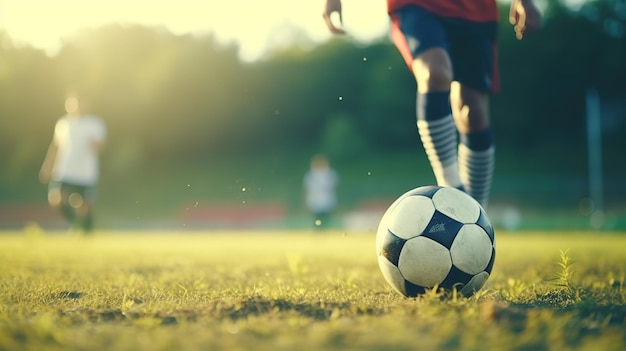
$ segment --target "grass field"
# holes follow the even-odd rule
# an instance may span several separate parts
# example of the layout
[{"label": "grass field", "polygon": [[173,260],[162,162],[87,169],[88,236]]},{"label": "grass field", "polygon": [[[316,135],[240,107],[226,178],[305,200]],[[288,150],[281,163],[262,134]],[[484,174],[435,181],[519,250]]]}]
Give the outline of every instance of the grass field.
[{"label": "grass field", "polygon": [[377,268],[373,233],[247,232],[101,232],[88,239],[30,229],[20,232],[0,233],[0,350],[391,350],[626,350],[626,233],[527,232],[497,233],[497,256],[494,270],[484,289],[470,299],[433,292],[413,300],[402,297],[388,287]]}]

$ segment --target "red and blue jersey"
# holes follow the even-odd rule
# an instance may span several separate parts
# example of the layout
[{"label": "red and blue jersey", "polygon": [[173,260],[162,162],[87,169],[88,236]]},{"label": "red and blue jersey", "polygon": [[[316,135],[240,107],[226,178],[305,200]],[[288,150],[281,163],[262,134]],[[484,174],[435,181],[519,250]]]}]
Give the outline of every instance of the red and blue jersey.
[{"label": "red and blue jersey", "polygon": [[450,18],[456,18],[479,22],[497,22],[499,17],[496,0],[387,0],[388,13],[391,13],[402,7],[409,5],[415,5],[420,7],[439,16]]}]

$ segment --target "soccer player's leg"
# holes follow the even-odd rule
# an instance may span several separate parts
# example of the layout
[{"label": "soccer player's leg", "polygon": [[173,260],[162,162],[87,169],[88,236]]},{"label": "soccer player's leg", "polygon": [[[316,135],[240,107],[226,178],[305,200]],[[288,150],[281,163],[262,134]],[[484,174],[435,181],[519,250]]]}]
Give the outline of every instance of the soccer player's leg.
[{"label": "soccer player's leg", "polygon": [[80,200],[75,203],[78,216],[79,224],[84,234],[89,234],[93,231],[94,219],[93,213],[95,197],[95,187],[91,186],[81,186],[77,193],[80,197]]},{"label": "soccer player's leg", "polygon": [[495,162],[495,146],[489,112],[489,99],[491,94],[498,90],[498,81],[496,46],[497,23],[475,23],[467,21],[456,21],[451,23],[449,33],[455,82],[451,86],[451,96],[452,110],[460,137],[458,156],[459,169],[464,188],[472,196],[485,207],[488,201]]},{"label": "soccer player's leg", "polygon": [[438,184],[444,186],[463,188],[458,169],[457,152],[458,139],[450,105],[450,85],[453,77],[452,64],[447,49],[447,42],[445,30],[437,17],[427,11],[415,6],[408,6],[391,15],[392,22],[391,33],[392,39],[415,77],[417,85],[417,123],[418,131]]},{"label": "soccer player's leg", "polygon": [[71,224],[74,222],[75,217],[75,213],[74,209],[70,206],[69,201],[70,192],[67,185],[61,182],[50,182],[48,190],[48,201],[51,208],[58,210],[67,221]]},{"label": "soccer player's leg", "polygon": [[452,86],[451,99],[456,122],[458,126],[460,137],[460,141],[458,149],[458,160],[460,175],[466,192],[476,199],[483,207],[487,206],[495,162],[495,147],[492,129],[490,122],[488,106],[489,94],[462,85],[456,82]]},{"label": "soccer player's leg", "polygon": [[450,105],[450,84],[452,75],[450,66],[445,63],[449,61],[446,51],[440,48],[432,48],[417,56],[413,63],[413,70],[415,74],[418,86],[417,105],[417,128],[424,148],[430,163],[438,185],[462,188],[462,182],[460,178],[457,157],[457,148],[458,142],[456,129]]}]

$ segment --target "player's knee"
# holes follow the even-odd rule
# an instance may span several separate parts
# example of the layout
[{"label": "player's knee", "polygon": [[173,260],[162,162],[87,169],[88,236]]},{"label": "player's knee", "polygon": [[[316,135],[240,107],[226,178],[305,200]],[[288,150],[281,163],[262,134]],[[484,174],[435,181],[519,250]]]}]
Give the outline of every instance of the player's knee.
[{"label": "player's knee", "polygon": [[434,65],[424,64],[418,64],[414,71],[417,84],[421,91],[441,91],[448,90],[452,81],[452,71],[448,66],[433,64]]},{"label": "player's knee", "polygon": [[461,132],[469,132],[483,130],[489,127],[490,123],[489,112],[489,99],[488,94],[471,89],[463,88],[456,81],[452,85],[450,99],[451,105],[457,126]]},{"label": "player's knee", "polygon": [[447,52],[442,48],[436,47],[427,50],[418,55],[412,63],[412,67],[420,92],[437,91],[449,91],[453,76],[452,64]]},{"label": "player's knee", "polygon": [[54,189],[49,191],[48,196],[48,203],[50,207],[54,208],[58,208],[61,206],[62,200],[62,196],[61,192],[57,189]]}]

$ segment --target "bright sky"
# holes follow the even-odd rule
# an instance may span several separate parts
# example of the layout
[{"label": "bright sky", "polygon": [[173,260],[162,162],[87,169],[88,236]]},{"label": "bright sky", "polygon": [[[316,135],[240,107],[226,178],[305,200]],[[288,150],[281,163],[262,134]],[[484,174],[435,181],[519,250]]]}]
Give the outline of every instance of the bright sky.
[{"label": "bright sky", "polygon": [[[289,41],[290,35],[285,28],[300,27],[317,43],[331,37],[321,16],[325,0],[108,0],[0,0],[0,29],[5,30],[13,41],[19,44],[28,44],[45,50],[53,56],[60,47],[64,38],[68,38],[82,28],[96,27],[111,23],[131,23],[152,26],[165,26],[175,34],[214,32],[220,40],[225,42],[238,41],[242,57],[246,61],[255,60],[266,48],[281,45],[275,41]],[[388,28],[385,0],[343,0],[343,14],[345,27],[356,39],[365,41],[385,35]]]}]

